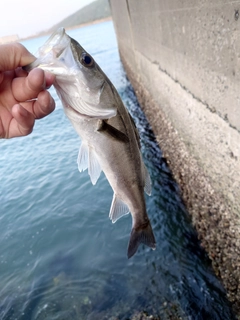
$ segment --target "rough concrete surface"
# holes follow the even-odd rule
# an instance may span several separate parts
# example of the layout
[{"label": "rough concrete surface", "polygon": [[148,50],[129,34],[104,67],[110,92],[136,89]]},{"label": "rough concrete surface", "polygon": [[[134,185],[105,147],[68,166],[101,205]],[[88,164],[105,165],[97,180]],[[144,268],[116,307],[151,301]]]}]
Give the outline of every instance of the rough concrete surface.
[{"label": "rough concrete surface", "polygon": [[211,258],[216,272],[222,280],[227,290],[229,299],[234,303],[235,311],[240,316],[240,170],[240,92],[239,88],[240,42],[240,1],[230,1],[216,0],[210,1],[176,0],[150,1],[146,0],[116,1],[112,0],[111,4],[113,17],[121,58],[141,104],[156,135],[160,146],[177,181],[181,188],[183,198],[191,215],[203,245]]}]

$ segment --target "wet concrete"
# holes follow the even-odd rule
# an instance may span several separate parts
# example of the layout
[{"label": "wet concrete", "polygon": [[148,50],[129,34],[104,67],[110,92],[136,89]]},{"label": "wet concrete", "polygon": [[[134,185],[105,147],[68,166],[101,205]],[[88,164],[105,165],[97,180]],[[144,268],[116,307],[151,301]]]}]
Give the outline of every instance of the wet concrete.
[{"label": "wet concrete", "polygon": [[144,111],[152,127],[164,156],[181,190],[182,196],[188,210],[192,217],[192,221],[198,233],[202,245],[206,250],[212,262],[213,267],[216,273],[222,281],[227,291],[229,300],[232,302],[235,312],[240,316],[240,290],[239,285],[240,263],[239,236],[239,218],[226,203],[220,193],[214,190],[210,182],[197,162],[187,149],[178,133],[173,127],[171,123],[159,106],[159,102],[154,101],[150,94],[137,79],[136,75],[131,69],[124,56],[122,54],[121,58],[128,76],[134,88],[140,104]]},{"label": "wet concrete", "polygon": [[222,281],[228,293],[229,300],[233,303],[235,311],[240,316],[240,172],[240,107],[239,75],[236,71],[239,65],[239,44],[240,26],[239,21],[240,1],[205,1],[151,0],[151,7],[148,0],[126,0],[124,1],[111,1],[112,12],[121,58],[128,76],[135,90],[140,103],[154,131],[161,149],[172,172],[181,189],[182,196],[191,215],[193,224],[196,228],[202,245],[208,253],[216,273]]}]

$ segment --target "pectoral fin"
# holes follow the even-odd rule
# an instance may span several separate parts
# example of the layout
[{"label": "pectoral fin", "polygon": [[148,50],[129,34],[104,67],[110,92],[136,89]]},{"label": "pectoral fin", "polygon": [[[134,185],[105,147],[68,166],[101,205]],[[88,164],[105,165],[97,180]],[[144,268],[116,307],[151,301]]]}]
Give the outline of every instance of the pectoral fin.
[{"label": "pectoral fin", "polygon": [[120,199],[114,194],[110,210],[109,216],[112,223],[114,223],[120,218],[125,215],[129,213],[129,210],[127,205]]},{"label": "pectoral fin", "polygon": [[109,124],[108,124],[106,120],[99,120],[99,122],[98,126],[97,131],[107,134],[113,138],[122,142],[129,142],[129,138],[125,134]]}]

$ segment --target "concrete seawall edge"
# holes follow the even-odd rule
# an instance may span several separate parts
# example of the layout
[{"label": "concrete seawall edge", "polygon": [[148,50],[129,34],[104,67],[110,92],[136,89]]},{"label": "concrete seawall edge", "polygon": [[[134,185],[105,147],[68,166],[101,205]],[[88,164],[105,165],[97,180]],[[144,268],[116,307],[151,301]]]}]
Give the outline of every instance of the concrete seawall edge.
[{"label": "concrete seawall edge", "polygon": [[[206,250],[211,260],[215,272],[222,281],[227,291],[228,298],[233,304],[235,312],[240,315],[240,290],[239,286],[240,268],[240,264],[239,217],[237,211],[233,207],[231,203],[226,202],[226,198],[217,190],[213,187],[209,178],[205,174],[203,169],[191,152],[191,148],[185,144],[181,136],[175,128],[161,106],[166,102],[166,96],[160,96],[157,102],[152,95],[147,89],[138,74],[136,74],[127,61],[125,54],[121,54],[121,47],[120,50],[120,55],[129,79],[133,86],[139,102],[145,113],[149,122],[152,127],[164,156],[176,180],[180,187],[182,197],[191,216],[193,224],[197,231],[202,245]],[[185,90],[178,84],[170,79],[167,80],[171,82],[172,89],[179,97],[186,94]],[[192,104],[201,103],[195,100],[188,94]],[[163,72],[162,76],[167,77]]]}]

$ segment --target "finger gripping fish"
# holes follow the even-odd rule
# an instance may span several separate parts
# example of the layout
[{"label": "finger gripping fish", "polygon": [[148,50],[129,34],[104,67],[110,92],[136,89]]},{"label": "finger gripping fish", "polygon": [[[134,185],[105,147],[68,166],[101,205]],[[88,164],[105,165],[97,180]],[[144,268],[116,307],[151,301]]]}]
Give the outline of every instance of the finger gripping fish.
[{"label": "finger gripping fish", "polygon": [[36,67],[41,68],[56,75],[54,86],[58,95],[62,102],[66,115],[81,138],[81,144],[78,156],[78,167],[80,172],[87,169],[93,184],[97,182],[101,172],[104,172],[114,192],[109,216],[113,224],[121,217],[130,212],[132,216],[132,228],[128,248],[128,259],[135,254],[141,242],[155,250],[156,244],[151,225],[146,210],[144,191],[150,195],[151,191],[151,182],[150,177],[142,159],[138,132],[132,119],[113,85],[92,57],[83,49],[79,43],[67,35],[64,29],[60,27],[38,51],[36,61],[23,68],[28,71]]}]

